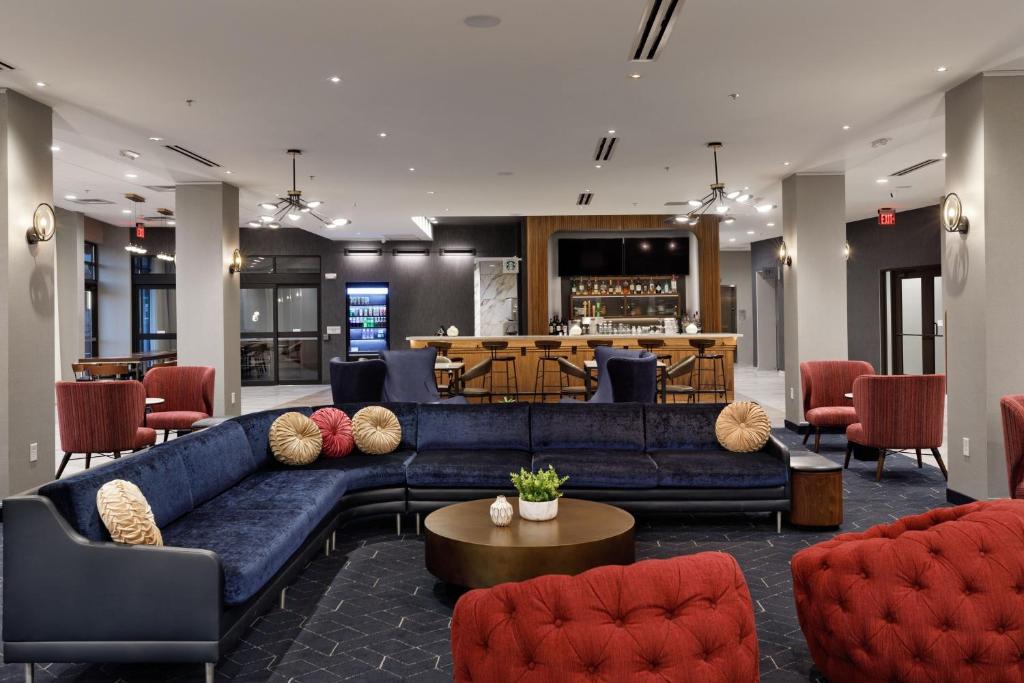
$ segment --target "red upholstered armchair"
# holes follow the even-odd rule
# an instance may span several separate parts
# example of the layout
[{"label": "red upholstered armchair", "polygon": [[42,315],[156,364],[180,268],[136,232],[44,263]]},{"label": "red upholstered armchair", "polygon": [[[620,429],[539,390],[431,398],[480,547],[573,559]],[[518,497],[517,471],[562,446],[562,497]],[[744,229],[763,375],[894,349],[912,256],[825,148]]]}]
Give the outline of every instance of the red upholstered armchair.
[{"label": "red upholstered armchair", "polygon": [[89,468],[92,456],[109,454],[116,459],[121,453],[138,450],[154,444],[156,437],[154,429],[142,427],[145,407],[145,390],[139,381],[118,381],[68,382],[62,381],[55,384],[57,411],[61,448],[64,454],[56,475],[59,479],[74,453],[85,453],[85,467]]},{"label": "red upholstered armchair", "polygon": [[1010,497],[1017,499],[1024,498],[1024,395],[1011,395],[1002,397],[1000,401],[1004,439],[1004,444]]},{"label": "red upholstered armchair", "polygon": [[1000,500],[934,510],[860,533],[845,534],[797,553],[792,559],[793,589],[799,621],[815,665],[831,682],[886,683],[893,681],[946,681],[960,683],[1021,680],[1024,597],[1024,501]]},{"label": "red upholstered armchair", "polygon": [[163,398],[165,403],[154,406],[146,421],[147,426],[164,431],[163,437],[166,442],[169,431],[190,431],[194,422],[212,416],[215,369],[211,367],[199,366],[154,367],[147,372],[143,379],[147,396]]},{"label": "red upholstered armchair", "polygon": [[540,682],[647,681],[725,681],[736,683],[759,680],[758,646],[749,591],[735,559],[724,553],[708,552],[665,560],[649,560],[629,566],[603,566],[575,576],[554,575],[467,592],[456,605],[451,628],[455,682],[460,683]]},{"label": "red upholstered armchair", "polygon": [[[819,452],[821,432],[822,428],[844,428],[858,420],[852,403],[844,394],[851,392],[854,380],[860,376],[874,373],[874,368],[866,361],[832,360],[800,362],[800,366],[803,400],[804,418],[815,432],[814,452]],[[803,443],[807,443],[810,431],[805,434]]]},{"label": "red upholstered armchair", "polygon": [[949,477],[939,450],[943,440],[945,393],[945,375],[873,375],[858,378],[853,385],[854,404],[859,421],[847,428],[848,443],[844,467],[848,468],[854,443],[879,450],[875,480],[881,480],[887,449],[916,449],[918,467],[922,467],[921,449],[930,449],[945,478]]}]

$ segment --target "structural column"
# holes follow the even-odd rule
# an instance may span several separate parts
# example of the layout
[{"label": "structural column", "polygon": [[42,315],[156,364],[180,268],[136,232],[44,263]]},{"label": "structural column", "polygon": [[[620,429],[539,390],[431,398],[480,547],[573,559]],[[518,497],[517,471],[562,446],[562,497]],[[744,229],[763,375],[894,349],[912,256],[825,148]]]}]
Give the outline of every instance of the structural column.
[{"label": "structural column", "polygon": [[239,415],[241,407],[240,380],[240,323],[239,274],[228,273],[233,253],[239,247],[238,208],[238,188],[224,183],[179,184],[176,189],[176,291],[178,364],[183,365],[203,365],[215,367],[216,373],[214,410],[217,415]]},{"label": "structural column", "polygon": [[0,88],[0,224],[7,239],[0,240],[0,495],[16,493],[52,480],[55,470],[54,387],[55,349],[54,288],[55,240],[29,245],[25,233],[32,225],[34,211],[40,203],[52,204],[52,112],[50,108],[11,90]]},{"label": "structural column", "polygon": [[57,321],[56,377],[69,381],[75,380],[70,364],[77,362],[84,355],[84,263],[85,219],[83,214],[57,208],[56,213],[57,232],[55,238]]},{"label": "structural column", "polygon": [[957,192],[969,223],[968,233],[943,233],[943,261],[942,266],[947,354],[947,457],[951,498],[958,501],[957,493],[976,499],[1009,496],[999,401],[1002,395],[1024,392],[1024,364],[1020,361],[1024,319],[1020,313],[1024,286],[1021,265],[1024,261],[1024,240],[1020,204],[1020,189],[1024,183],[1024,128],[1021,124],[1021,113],[1024,109],[1024,72],[982,73],[946,93],[945,105],[946,121],[946,192]]},{"label": "structural column", "polygon": [[784,295],[784,356],[786,371],[786,420],[794,425],[803,422],[802,399],[799,365],[803,360],[844,359],[848,356],[847,326],[846,267],[843,251],[846,235],[845,179],[843,174],[795,174],[784,179],[782,189],[783,236],[792,264],[782,266]]}]

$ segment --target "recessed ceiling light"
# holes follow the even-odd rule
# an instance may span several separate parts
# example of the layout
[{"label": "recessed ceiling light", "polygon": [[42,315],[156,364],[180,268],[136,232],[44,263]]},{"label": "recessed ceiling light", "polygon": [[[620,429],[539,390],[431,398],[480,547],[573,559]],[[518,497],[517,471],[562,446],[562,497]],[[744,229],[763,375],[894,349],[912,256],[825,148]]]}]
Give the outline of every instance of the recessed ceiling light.
[{"label": "recessed ceiling light", "polygon": [[850,125],[843,125],[842,128],[844,131],[850,129]]},{"label": "recessed ceiling light", "polygon": [[637,80],[635,79],[639,79],[643,76],[639,73],[632,73],[628,76],[632,79]]},{"label": "recessed ceiling light", "polygon": [[36,86],[42,88],[47,87],[47,85],[45,82],[39,81],[35,83]]},{"label": "recessed ceiling light", "polygon": [[53,152],[57,152],[61,151],[61,150],[60,146],[56,145],[51,145],[50,149],[52,153]]},{"label": "recessed ceiling light", "polygon": [[736,238],[734,237],[732,237],[727,240],[730,242],[736,242]]},{"label": "recessed ceiling light", "polygon": [[463,23],[472,28],[490,28],[498,26],[502,21],[499,17],[491,15],[472,15],[464,18]]},{"label": "recessed ceiling light", "polygon": [[133,173],[125,173],[124,175],[125,177],[130,179],[134,179],[138,177],[137,174]]},{"label": "recessed ceiling light", "polygon": [[949,68],[945,66],[939,66],[936,68],[936,72],[943,73],[941,72],[946,72]]},{"label": "recessed ceiling light", "polygon": [[602,168],[602,165],[600,164],[595,164],[595,168],[600,169]]},{"label": "recessed ceiling light", "polygon": [[786,166],[790,166],[790,162],[788,161],[782,163],[784,164],[782,165]]},{"label": "recessed ceiling light", "polygon": [[433,195],[436,193],[433,191],[427,191],[427,194],[429,195]]},{"label": "recessed ceiling light", "polygon": [[749,230],[745,233],[749,235],[754,235],[755,233],[755,231],[753,230]]},{"label": "recessed ceiling light", "polygon": [[609,135],[614,135],[616,134],[616,130],[614,129],[609,129],[608,132]]},{"label": "recessed ceiling light", "polygon": [[162,137],[153,136],[148,138],[151,141],[160,142],[158,141],[163,141]]},{"label": "recessed ceiling light", "polygon": [[767,213],[774,209],[775,205],[767,203],[766,204],[762,204],[755,207],[756,211],[760,213]]},{"label": "recessed ceiling light", "polygon": [[877,178],[875,182],[879,184],[885,184],[889,182],[887,178]]},{"label": "recessed ceiling light", "polygon": [[330,82],[335,84],[340,83],[342,79],[338,76],[337,75],[333,75],[328,78]]},{"label": "recessed ceiling light", "polygon": [[132,210],[128,209],[122,209],[122,214],[130,214]]},{"label": "recessed ceiling light", "polygon": [[379,133],[378,132],[378,136],[382,138],[386,138],[388,134],[386,134],[388,133],[383,131]]},{"label": "recessed ceiling light", "polygon": [[122,149],[119,153],[122,157],[127,159],[134,160],[138,159],[141,155],[133,150],[126,149]]},{"label": "recessed ceiling light", "polygon": [[225,170],[224,173],[229,175],[233,173],[232,172],[231,170]]},{"label": "recessed ceiling light", "polygon": [[941,158],[947,158],[947,153],[945,152],[943,152],[941,156],[943,157]]},{"label": "recessed ceiling light", "polygon": [[415,172],[415,167],[409,167],[408,171],[409,170],[411,172]]},{"label": "recessed ceiling light", "polygon": [[767,224],[766,222],[766,227],[772,228],[770,227],[775,227],[775,223],[773,222],[768,222]]},{"label": "recessed ceiling light", "polygon": [[63,197],[67,200],[73,200],[77,199],[77,196],[73,194],[68,194]]},{"label": "recessed ceiling light", "polygon": [[172,220],[168,221],[167,220],[167,225],[170,226],[176,226],[176,221]]},{"label": "recessed ceiling light", "polygon": [[351,221],[346,218],[336,218],[332,220],[331,225],[335,227],[342,227],[349,224]]}]

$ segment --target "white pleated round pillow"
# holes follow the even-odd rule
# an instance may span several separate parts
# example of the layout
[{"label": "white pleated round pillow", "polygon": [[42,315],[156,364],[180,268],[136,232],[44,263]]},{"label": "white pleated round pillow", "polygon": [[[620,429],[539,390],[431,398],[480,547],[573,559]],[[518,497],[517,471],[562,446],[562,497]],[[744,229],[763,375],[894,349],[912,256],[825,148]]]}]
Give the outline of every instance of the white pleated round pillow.
[{"label": "white pleated round pillow", "polygon": [[369,406],[358,411],[352,419],[352,430],[356,445],[361,452],[369,454],[380,455],[393,452],[401,442],[402,431],[401,424],[393,412],[381,406]]},{"label": "white pleated round pillow", "polygon": [[322,435],[319,427],[308,417],[298,412],[287,412],[275,419],[271,426],[269,434],[269,442],[272,453],[277,460],[285,465],[300,466],[310,464],[318,458],[322,449]]},{"label": "white pleated round pillow", "polygon": [[764,409],[757,403],[745,401],[731,403],[722,410],[716,421],[715,430],[718,441],[726,449],[733,452],[754,452],[763,447],[771,433],[770,421]]},{"label": "white pleated round pillow", "polygon": [[126,480],[117,479],[106,483],[97,491],[96,498],[97,510],[113,541],[128,544],[163,545],[162,535],[156,524],[153,512],[144,495],[136,485]]}]

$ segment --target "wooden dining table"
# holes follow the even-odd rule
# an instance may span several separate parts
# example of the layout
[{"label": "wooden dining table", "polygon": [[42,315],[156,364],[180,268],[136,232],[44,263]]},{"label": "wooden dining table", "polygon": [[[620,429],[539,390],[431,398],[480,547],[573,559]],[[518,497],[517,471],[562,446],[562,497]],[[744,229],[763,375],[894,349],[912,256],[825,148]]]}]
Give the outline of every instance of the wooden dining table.
[{"label": "wooden dining table", "polygon": [[130,366],[134,377],[141,380],[145,365],[159,361],[166,361],[178,358],[176,350],[170,351],[158,351],[140,352],[117,356],[102,356],[79,358],[78,364],[124,364]]},{"label": "wooden dining table", "polygon": [[434,372],[446,372],[449,376],[449,395],[456,385],[457,386],[462,373],[464,371],[465,363],[461,361],[439,361],[434,363]]}]

